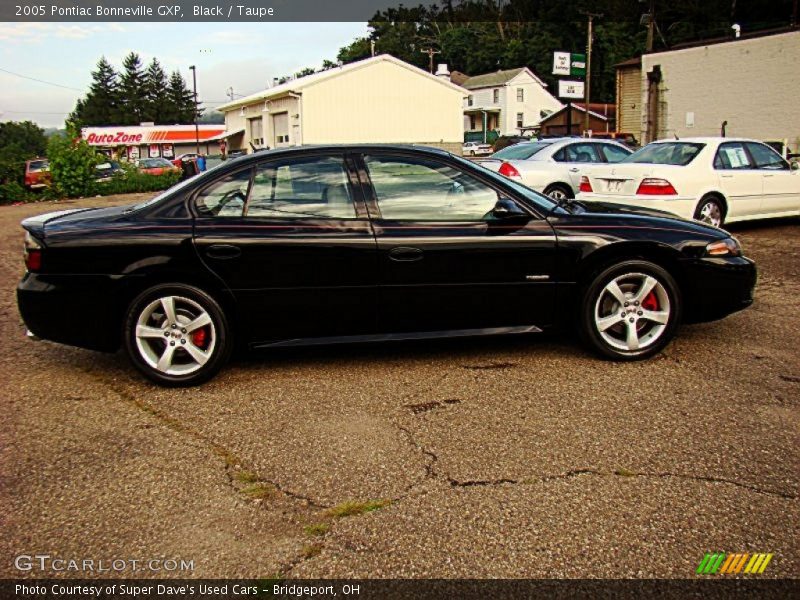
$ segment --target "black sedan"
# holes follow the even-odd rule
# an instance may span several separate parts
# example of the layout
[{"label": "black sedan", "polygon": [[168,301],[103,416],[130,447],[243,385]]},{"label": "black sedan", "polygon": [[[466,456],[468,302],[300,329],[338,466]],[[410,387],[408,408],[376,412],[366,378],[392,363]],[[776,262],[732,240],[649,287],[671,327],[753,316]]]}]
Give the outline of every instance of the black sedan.
[{"label": "black sedan", "polygon": [[576,326],[589,346],[605,357],[624,360],[650,357],[668,344],[680,322],[717,319],[751,304],[757,271],[734,238],[722,230],[657,211],[553,200],[470,162],[433,148],[376,145],[309,147],[275,150],[231,160],[140,205],[50,213],[24,220],[26,272],[18,288],[18,304],[24,320],[33,336],[91,349],[113,351],[123,345],[135,366],[151,379],[164,385],[190,385],[209,379],[224,365],[235,345],[243,348],[534,332],[561,326]]}]

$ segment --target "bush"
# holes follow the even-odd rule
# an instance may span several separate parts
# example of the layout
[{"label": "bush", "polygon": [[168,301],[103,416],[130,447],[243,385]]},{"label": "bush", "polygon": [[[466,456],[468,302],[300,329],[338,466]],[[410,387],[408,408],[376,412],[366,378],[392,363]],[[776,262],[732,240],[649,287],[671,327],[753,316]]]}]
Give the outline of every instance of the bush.
[{"label": "bush", "polygon": [[91,195],[95,188],[94,171],[101,158],[92,147],[87,144],[76,131],[68,130],[66,136],[54,135],[50,138],[47,151],[52,179],[51,195],[62,197],[78,197]]},{"label": "bush", "polygon": [[0,204],[13,204],[19,202],[33,202],[42,199],[41,195],[30,191],[15,181],[12,181],[0,184]]},{"label": "bush", "polygon": [[95,193],[105,195],[118,194],[151,192],[164,190],[176,184],[181,179],[181,173],[172,173],[161,175],[154,175],[141,173],[133,167],[128,165],[123,165],[124,173],[116,175],[111,181],[96,183],[95,189]]}]

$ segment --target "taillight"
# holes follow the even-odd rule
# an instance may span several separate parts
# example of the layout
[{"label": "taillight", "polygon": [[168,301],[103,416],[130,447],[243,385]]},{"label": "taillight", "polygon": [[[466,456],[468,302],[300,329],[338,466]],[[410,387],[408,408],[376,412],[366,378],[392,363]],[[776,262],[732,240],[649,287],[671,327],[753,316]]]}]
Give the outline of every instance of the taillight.
[{"label": "taillight", "polygon": [[587,176],[582,176],[580,182],[579,188],[579,192],[593,193],[593,189],[591,184]]},{"label": "taillight", "polygon": [[519,178],[521,177],[519,172],[514,166],[507,162],[503,162],[498,171],[500,174],[510,178]]},{"label": "taillight", "polygon": [[675,189],[669,181],[659,178],[644,178],[641,182],[636,193],[640,195],[678,195]]},{"label": "taillight", "polygon": [[34,237],[27,231],[24,242],[24,258],[26,267],[29,272],[37,272],[41,270],[42,266],[42,247]]}]

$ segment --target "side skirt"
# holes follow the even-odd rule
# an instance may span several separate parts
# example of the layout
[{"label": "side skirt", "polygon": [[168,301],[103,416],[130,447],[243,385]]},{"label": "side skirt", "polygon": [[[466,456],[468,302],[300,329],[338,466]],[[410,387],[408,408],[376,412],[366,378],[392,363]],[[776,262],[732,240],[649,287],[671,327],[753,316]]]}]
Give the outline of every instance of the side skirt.
[{"label": "side skirt", "polygon": [[283,347],[308,346],[389,341],[417,340],[447,338],[486,336],[512,334],[541,333],[541,329],[532,325],[522,326],[432,331],[396,333],[390,334],[374,334],[347,336],[336,336],[312,338],[300,338],[261,343],[254,343],[249,346],[253,349]]}]

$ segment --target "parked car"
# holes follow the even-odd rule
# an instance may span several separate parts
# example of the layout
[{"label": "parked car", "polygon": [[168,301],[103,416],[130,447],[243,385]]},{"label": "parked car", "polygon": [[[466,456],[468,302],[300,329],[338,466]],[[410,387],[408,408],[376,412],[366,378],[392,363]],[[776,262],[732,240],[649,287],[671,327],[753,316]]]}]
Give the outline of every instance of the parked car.
[{"label": "parked car", "polygon": [[118,161],[106,161],[95,166],[94,178],[96,182],[103,183],[110,181],[116,176],[124,176],[125,172]]},{"label": "parked car", "polygon": [[51,178],[48,158],[35,158],[25,162],[25,166],[24,183],[27,188],[32,190],[45,188],[50,182]]},{"label": "parked car", "polygon": [[434,148],[366,145],[305,147],[279,149],[231,160],[138,205],[48,213],[24,220],[26,272],[17,290],[19,310],[32,335],[67,344],[110,352],[122,345],[135,366],[150,379],[165,385],[194,385],[211,377],[223,366],[235,345],[245,348],[537,332],[576,323],[588,345],[604,357],[622,360],[643,359],[660,351],[671,340],[680,322],[716,319],[751,305],[757,271],[736,240],[722,230],[653,211],[595,204],[561,203],[459,157]]},{"label": "parked car", "polygon": [[492,146],[489,144],[481,143],[474,141],[470,141],[462,144],[462,155],[467,156],[487,155],[492,153]]},{"label": "parked car", "polygon": [[195,160],[201,155],[197,153],[185,153],[177,156],[173,159],[171,161],[174,166],[180,167],[182,161],[187,160]]},{"label": "parked car", "polygon": [[762,218],[800,215],[800,173],[769,146],[756,140],[714,137],[656,141],[647,145],[616,165],[599,166],[588,169],[581,180],[579,199],[660,209],[688,219],[695,219],[720,227],[726,223]]},{"label": "parked car", "polygon": [[135,163],[139,172],[152,175],[162,175],[170,173],[180,173],[182,172],[181,168],[177,167],[171,162],[164,158],[159,157],[155,158],[148,158],[140,159]]},{"label": "parked car", "polygon": [[632,150],[617,142],[604,140],[590,140],[582,138],[553,138],[520,143],[506,148],[485,159],[480,159],[480,164],[489,169],[520,182],[557,200],[574,198],[580,184],[581,169],[589,164],[618,162],[630,155]]}]

